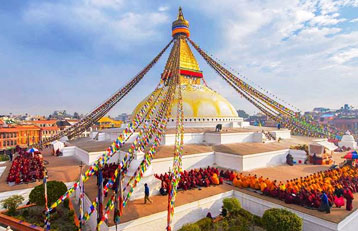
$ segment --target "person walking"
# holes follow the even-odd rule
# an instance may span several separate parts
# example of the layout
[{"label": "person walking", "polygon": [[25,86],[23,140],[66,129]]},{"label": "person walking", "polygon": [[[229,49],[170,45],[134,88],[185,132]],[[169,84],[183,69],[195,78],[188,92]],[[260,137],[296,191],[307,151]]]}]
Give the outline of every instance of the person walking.
[{"label": "person walking", "polygon": [[149,197],[149,193],[150,191],[148,186],[146,182],[144,186],[145,186],[145,192],[144,203],[145,205],[148,200],[151,204],[152,202]]}]

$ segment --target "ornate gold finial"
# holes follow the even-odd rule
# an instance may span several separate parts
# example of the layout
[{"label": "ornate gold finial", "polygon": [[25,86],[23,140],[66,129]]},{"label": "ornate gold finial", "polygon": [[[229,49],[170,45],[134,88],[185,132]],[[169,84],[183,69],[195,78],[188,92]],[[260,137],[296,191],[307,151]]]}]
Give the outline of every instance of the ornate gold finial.
[{"label": "ornate gold finial", "polygon": [[177,20],[181,20],[184,21],[185,20],[183,15],[181,6],[180,5],[179,10]]},{"label": "ornate gold finial", "polygon": [[186,35],[188,38],[190,34],[189,29],[189,23],[186,19],[185,21],[183,14],[182,9],[183,8],[179,7],[179,11],[178,13],[177,20],[175,20],[172,24],[172,33],[173,37],[180,34],[185,35]]}]

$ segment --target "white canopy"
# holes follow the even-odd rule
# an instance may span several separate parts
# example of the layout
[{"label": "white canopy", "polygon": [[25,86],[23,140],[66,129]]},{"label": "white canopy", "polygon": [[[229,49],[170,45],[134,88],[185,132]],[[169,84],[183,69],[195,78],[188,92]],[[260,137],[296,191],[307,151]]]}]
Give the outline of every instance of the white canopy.
[{"label": "white canopy", "polygon": [[334,144],[330,142],[327,141],[327,140],[324,140],[316,142],[318,144],[324,147],[330,151],[333,151],[337,149],[338,147]]},{"label": "white canopy", "polygon": [[58,151],[62,151],[62,150],[65,146],[63,142],[59,141],[55,140],[57,141],[54,141],[50,144],[52,144],[55,151],[60,150]]}]

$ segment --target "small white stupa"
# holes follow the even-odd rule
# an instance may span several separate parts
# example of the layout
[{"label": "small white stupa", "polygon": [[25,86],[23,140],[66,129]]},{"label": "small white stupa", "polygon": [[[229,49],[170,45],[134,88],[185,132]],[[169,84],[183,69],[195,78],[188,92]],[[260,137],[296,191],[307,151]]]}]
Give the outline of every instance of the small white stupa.
[{"label": "small white stupa", "polygon": [[342,140],[338,143],[338,146],[342,148],[343,146],[347,148],[356,149],[357,147],[357,143],[354,139],[354,138],[348,130],[345,134],[345,135],[342,136]]}]

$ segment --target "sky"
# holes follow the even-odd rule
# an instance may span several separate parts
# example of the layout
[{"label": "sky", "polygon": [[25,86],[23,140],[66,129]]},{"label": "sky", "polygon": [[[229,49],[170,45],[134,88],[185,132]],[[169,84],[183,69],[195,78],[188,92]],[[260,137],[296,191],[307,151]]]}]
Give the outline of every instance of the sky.
[{"label": "sky", "polygon": [[[176,18],[179,5],[183,8],[184,17],[190,22],[191,39],[203,49],[218,59],[225,66],[230,68],[244,80],[281,102],[289,104],[303,111],[311,110],[316,107],[340,108],[344,103],[358,108],[358,0],[325,1],[267,0],[207,0],[203,1],[193,0],[169,1],[154,0],[150,1],[98,0],[54,0],[50,1],[0,0],[0,114],[20,114],[48,115],[55,110],[64,110],[86,114],[123,86],[150,62],[171,39],[171,24]],[[168,56],[168,51],[144,78],[109,114],[115,116],[121,113],[131,113],[135,106],[155,88]],[[221,79],[193,50],[209,86],[224,96],[238,109],[243,109],[250,113],[259,112],[250,103],[244,100]]]}]

